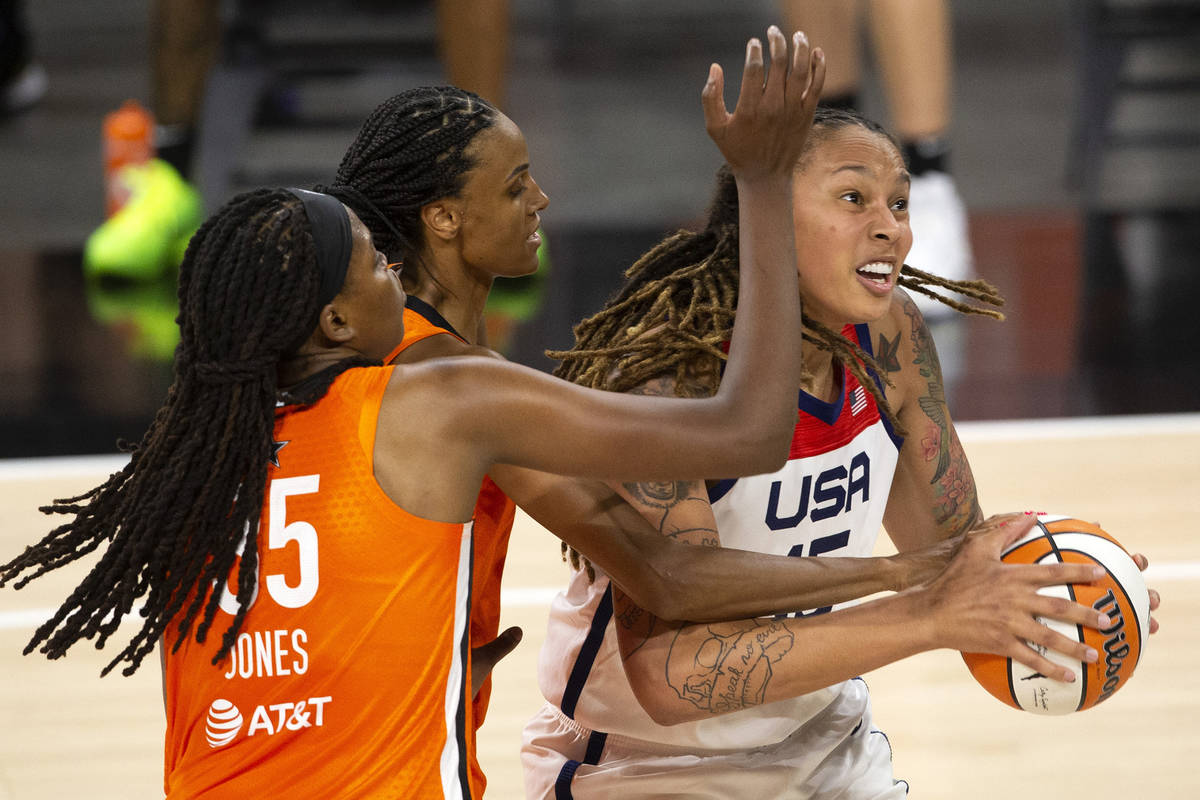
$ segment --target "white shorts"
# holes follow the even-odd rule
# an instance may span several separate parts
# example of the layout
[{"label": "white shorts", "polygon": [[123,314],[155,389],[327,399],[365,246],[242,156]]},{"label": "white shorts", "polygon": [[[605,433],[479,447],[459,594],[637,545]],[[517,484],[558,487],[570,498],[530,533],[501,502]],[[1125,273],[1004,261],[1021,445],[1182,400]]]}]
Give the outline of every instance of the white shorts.
[{"label": "white shorts", "polygon": [[732,752],[698,752],[595,733],[564,717],[556,706],[548,704],[527,724],[523,737],[522,760],[527,798],[548,800],[671,797],[722,800],[729,798],[843,800],[893,800],[907,796],[908,783],[893,779],[890,745],[885,735],[873,727],[866,687],[862,685],[862,703],[849,708],[835,703],[781,742],[749,750]]}]

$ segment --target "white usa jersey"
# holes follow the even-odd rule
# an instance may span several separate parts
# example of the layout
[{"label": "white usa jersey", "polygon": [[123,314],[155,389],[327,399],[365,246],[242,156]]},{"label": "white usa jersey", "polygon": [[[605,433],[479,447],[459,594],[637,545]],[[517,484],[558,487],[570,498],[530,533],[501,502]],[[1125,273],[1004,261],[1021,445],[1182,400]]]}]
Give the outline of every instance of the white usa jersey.
[{"label": "white usa jersey", "polygon": [[[804,557],[825,555],[863,557],[872,555],[895,471],[900,443],[871,396],[848,370],[843,370],[842,394],[831,404],[800,391],[797,421],[788,462],[776,473],[718,482],[708,490],[723,547]],[[790,700],[761,705],[701,721],[670,726],[656,725],[639,705],[625,677],[612,620],[613,603],[608,578],[597,570],[596,580],[590,583],[584,571],[575,571],[568,586],[552,603],[546,640],[539,659],[539,684],[546,699],[581,727],[601,737],[615,736],[639,741],[652,750],[656,744],[689,750],[739,750],[780,742],[843,695],[844,683]],[[871,353],[867,325],[845,327],[842,334]],[[706,684],[702,666],[686,681]],[[794,612],[798,615],[828,612],[828,608]]]}]

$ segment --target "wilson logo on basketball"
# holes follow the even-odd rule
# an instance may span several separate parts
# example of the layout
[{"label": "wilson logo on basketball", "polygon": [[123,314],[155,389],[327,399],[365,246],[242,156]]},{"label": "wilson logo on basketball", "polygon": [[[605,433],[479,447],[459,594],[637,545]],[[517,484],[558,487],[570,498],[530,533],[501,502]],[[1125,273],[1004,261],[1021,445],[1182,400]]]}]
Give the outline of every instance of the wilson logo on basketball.
[{"label": "wilson logo on basketball", "polygon": [[228,745],[238,734],[243,724],[243,717],[239,709],[230,701],[223,699],[216,699],[210,706],[207,716],[205,731],[207,741],[213,749]]},{"label": "wilson logo on basketball", "polygon": [[1124,617],[1121,606],[1111,589],[1093,603],[1093,608],[1108,615],[1114,622],[1110,627],[1101,631],[1106,637],[1104,644],[1105,658],[1105,681],[1096,703],[1103,701],[1119,687],[1121,679],[1121,668],[1131,649],[1126,640],[1124,629]]}]

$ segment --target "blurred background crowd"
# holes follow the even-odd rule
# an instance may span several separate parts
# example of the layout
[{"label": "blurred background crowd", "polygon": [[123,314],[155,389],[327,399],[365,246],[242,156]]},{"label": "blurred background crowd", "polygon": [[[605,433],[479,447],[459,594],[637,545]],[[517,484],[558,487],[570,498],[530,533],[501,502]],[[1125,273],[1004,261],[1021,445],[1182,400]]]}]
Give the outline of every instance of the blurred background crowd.
[{"label": "blurred background crowd", "polygon": [[540,275],[495,292],[493,339],[513,359],[548,370],[543,350],[569,346],[572,324],[597,309],[636,257],[668,232],[701,219],[719,157],[704,133],[698,94],[712,60],[738,75],[744,41],[773,23],[806,29],[832,62],[827,102],[855,106],[887,125],[903,141],[913,174],[914,265],[930,271],[987,278],[1009,298],[1008,321],[946,320],[935,328],[957,420],[1195,411],[1200,405],[1200,271],[1192,265],[1200,250],[1200,2],[1189,0],[835,0],[608,0],[599,4],[567,0],[159,0],[34,3],[0,0],[0,317],[7,337],[0,351],[0,458],[114,452],[117,438],[138,436],[164,397],[175,339],[175,272],[183,245],[201,219],[236,191],[261,185],[309,186],[329,180],[363,118],[382,100],[411,85],[452,82],[483,94],[516,121],[527,135],[533,174],[552,200],[542,219],[546,242]]}]

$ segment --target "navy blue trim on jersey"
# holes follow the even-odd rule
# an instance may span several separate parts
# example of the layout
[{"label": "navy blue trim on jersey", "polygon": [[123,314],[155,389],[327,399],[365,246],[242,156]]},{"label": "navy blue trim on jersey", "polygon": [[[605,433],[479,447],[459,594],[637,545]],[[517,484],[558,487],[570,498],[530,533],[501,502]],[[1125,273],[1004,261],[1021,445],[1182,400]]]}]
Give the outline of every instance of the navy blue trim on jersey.
[{"label": "navy blue trim on jersey", "polygon": [[595,765],[599,764],[608,734],[594,730],[589,736],[583,761],[571,759],[565,762],[555,782],[555,800],[573,800],[573,796],[570,786],[579,767],[584,764]]},{"label": "navy blue trim on jersey", "polygon": [[798,407],[800,411],[830,426],[835,425],[842,413],[845,401],[847,381],[845,376],[848,372],[843,366],[843,374],[839,394],[833,402],[825,402],[803,391],[798,392]]},{"label": "navy blue trim on jersey", "polygon": [[608,623],[611,619],[613,612],[612,588],[610,583],[598,605],[588,633],[581,648],[566,684],[560,708],[563,714],[573,720],[576,707],[603,640]]},{"label": "navy blue trim on jersey", "polygon": [[870,356],[874,357],[872,345],[870,339],[869,325],[866,323],[860,323],[854,325],[859,347]]},{"label": "navy blue trim on jersey", "polygon": [[731,490],[737,482],[736,478],[732,479],[726,479],[719,481],[711,487],[707,489],[708,496],[710,504],[717,502]]},{"label": "navy blue trim on jersey", "polygon": [[[860,348],[873,358],[874,354],[870,339],[869,326],[864,323],[855,325],[855,329]],[[892,423],[886,414],[880,408],[880,418],[889,437],[898,450],[902,448],[904,437],[897,435]],[[879,390],[881,394],[885,394],[884,384],[874,369],[866,369],[869,375]]]},{"label": "navy blue trim on jersey", "polygon": [[555,800],[573,800],[573,797],[570,786],[576,772],[581,764],[581,762],[576,760],[568,760],[564,764],[560,771],[559,775],[555,782]]},{"label": "navy blue trim on jersey", "polygon": [[599,731],[594,731],[590,734],[585,754],[584,763],[594,765],[599,764],[607,738],[607,734]]},{"label": "navy blue trim on jersey", "polygon": [[435,326],[443,328],[463,341],[467,341],[434,307],[414,295],[408,294],[405,307],[417,313]]},{"label": "navy blue trim on jersey", "polygon": [[[848,371],[844,366],[840,392],[834,401],[826,402],[802,390],[798,392],[797,406],[799,411],[824,423],[829,426],[835,425],[841,416],[844,407],[846,396]],[[731,491],[738,479],[733,478],[720,480],[706,490],[710,504],[716,503]],[[874,357],[873,349],[870,342],[869,326],[864,323],[854,326],[860,348],[869,355]],[[880,410],[880,418],[890,439],[897,449],[901,449],[904,439],[896,433],[890,420]],[[882,394],[884,390],[883,384],[874,370],[868,370],[868,373]]]}]

